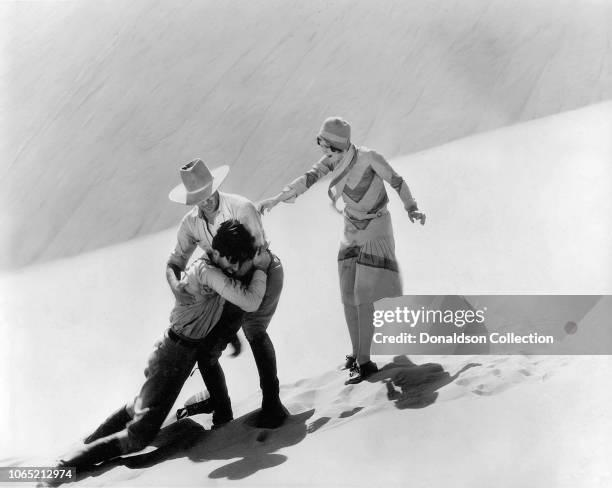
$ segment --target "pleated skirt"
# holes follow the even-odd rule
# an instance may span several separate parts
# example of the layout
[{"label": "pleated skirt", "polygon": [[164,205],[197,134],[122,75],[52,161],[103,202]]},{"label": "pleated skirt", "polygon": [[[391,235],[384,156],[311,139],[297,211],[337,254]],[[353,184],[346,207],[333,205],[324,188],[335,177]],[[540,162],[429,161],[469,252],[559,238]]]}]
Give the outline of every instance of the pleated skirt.
[{"label": "pleated skirt", "polygon": [[359,220],[344,216],[344,235],[340,245],[338,256],[338,269],[342,302],[349,305],[359,305],[365,303],[372,303],[382,298],[402,296],[402,284],[395,252],[395,246],[390,214],[385,213],[379,217],[369,220]]}]

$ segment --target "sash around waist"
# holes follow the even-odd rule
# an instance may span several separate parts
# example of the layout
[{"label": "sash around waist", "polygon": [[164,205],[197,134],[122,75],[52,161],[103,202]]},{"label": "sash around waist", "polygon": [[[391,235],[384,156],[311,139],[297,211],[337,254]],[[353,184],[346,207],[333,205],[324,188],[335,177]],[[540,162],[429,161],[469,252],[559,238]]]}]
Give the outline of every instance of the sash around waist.
[{"label": "sash around waist", "polygon": [[386,215],[390,212],[385,208],[375,213],[371,213],[361,212],[357,210],[353,209],[349,209],[345,206],[344,212],[345,216],[353,220],[371,220]]}]

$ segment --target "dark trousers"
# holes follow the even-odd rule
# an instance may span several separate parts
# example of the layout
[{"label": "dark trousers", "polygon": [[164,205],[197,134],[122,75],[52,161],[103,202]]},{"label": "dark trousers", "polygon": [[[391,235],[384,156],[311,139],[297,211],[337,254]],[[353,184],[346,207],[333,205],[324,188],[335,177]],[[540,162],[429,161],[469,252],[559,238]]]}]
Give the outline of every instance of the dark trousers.
[{"label": "dark trousers", "polygon": [[218,360],[224,350],[240,328],[244,312],[238,307],[226,301],[220,321],[207,336],[197,351],[197,365],[209,394],[214,407],[213,418],[213,423],[217,423],[231,420],[232,416],[231,403],[223,370]]},{"label": "dark trousers", "polygon": [[283,267],[278,257],[272,254],[272,261],[267,271],[267,284],[265,294],[261,304],[257,311],[250,313],[245,313],[233,305],[226,303],[223,314],[227,313],[223,327],[216,326],[205,339],[205,347],[201,348],[197,360],[199,368],[214,405],[223,411],[231,407],[225,379],[218,360],[232,337],[241,326],[250,345],[258,371],[262,393],[262,408],[273,408],[279,404],[279,385],[275,351],[271,340],[267,332],[267,328],[277,307],[282,289],[284,277]]},{"label": "dark trousers", "polygon": [[145,370],[145,381],[135,400],[120,408],[109,417],[86,439],[87,445],[64,460],[65,465],[80,466],[93,464],[114,457],[143,449],[155,438],[196,362],[216,408],[216,412],[231,412],[231,405],[223,371],[218,361],[223,351],[241,326],[251,347],[259,374],[262,393],[262,409],[273,408],[280,404],[275,351],[266,330],[276,309],[283,286],[283,269],[279,259],[275,255],[267,271],[267,285],[265,295],[258,310],[252,313],[246,313],[230,303],[226,303],[221,318],[215,327],[197,347],[191,347],[176,343],[166,335],[156,345]]},{"label": "dark trousers", "polygon": [[132,418],[127,425],[128,443],[131,450],[140,450],[152,441],[159,431],[163,422],[168,415],[195,364],[198,349],[176,343],[166,335],[163,340],[159,343],[150,358],[145,373],[145,381],[137,397],[125,407]]},{"label": "dark trousers", "polygon": [[[128,438],[135,448],[142,449],[155,437],[173,405],[196,362],[200,365],[202,358],[220,355],[229,340],[237,331],[240,325],[241,310],[231,304],[226,303],[219,321],[208,335],[199,344],[187,346],[175,343],[166,335],[152,355],[145,373],[146,380],[131,407],[128,404],[127,411],[133,417],[127,426]],[[206,368],[206,381],[217,394],[222,406],[230,403],[223,371],[217,361],[216,367]]]},{"label": "dark trousers", "polygon": [[[208,348],[218,348],[236,333],[240,325],[240,320],[236,320],[237,308],[230,304],[223,312],[219,321],[208,336],[200,344],[188,345],[177,343],[166,333],[161,341],[157,342],[144,371],[145,381],[135,399],[117,410],[102,423],[85,441],[87,445],[65,460],[66,465],[80,466],[93,464],[114,457],[143,449],[156,437],[199,357],[218,353],[209,351]],[[229,404],[223,371],[217,363],[216,367],[208,368],[206,372],[207,382],[223,402],[224,397]]]},{"label": "dark trousers", "polygon": [[149,358],[145,373],[145,381],[135,399],[119,409],[106,419],[85,441],[86,445],[61,460],[64,465],[81,467],[92,465],[117,456],[141,450],[155,438],[178,396],[196,361],[197,351],[195,347],[179,344],[165,334],[164,338],[156,343],[155,349]]}]

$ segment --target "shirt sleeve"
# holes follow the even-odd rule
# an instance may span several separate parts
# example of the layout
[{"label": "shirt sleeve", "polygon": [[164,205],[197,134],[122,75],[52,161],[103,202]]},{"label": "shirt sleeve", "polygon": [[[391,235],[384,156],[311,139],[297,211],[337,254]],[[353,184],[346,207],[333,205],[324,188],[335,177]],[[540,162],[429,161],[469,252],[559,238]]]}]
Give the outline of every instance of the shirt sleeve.
[{"label": "shirt sleeve", "polygon": [[417,209],[417,202],[413,197],[408,186],[403,179],[391,166],[382,155],[372,151],[371,165],[373,169],[384,181],[388,182],[391,186],[398,194],[403,203],[406,210]]},{"label": "shirt sleeve", "polygon": [[283,189],[283,194],[292,195],[291,197],[283,201],[291,202],[295,201],[295,198],[303,193],[322,177],[330,173],[333,169],[326,156],[323,156],[318,162],[314,164],[310,170],[290,183],[287,187]]},{"label": "shirt sleeve", "polygon": [[263,227],[260,215],[255,206],[252,202],[249,202],[241,208],[237,219],[247,228],[255,240],[255,246],[259,247],[266,245],[266,236]]},{"label": "shirt sleeve", "polygon": [[197,246],[197,242],[191,229],[189,218],[190,214],[187,214],[182,220],[177,233],[177,242],[174,249],[171,252],[168,260],[168,264],[175,264],[180,270],[185,270],[187,263],[195,250]]},{"label": "shirt sleeve", "polygon": [[198,272],[198,280],[202,286],[206,286],[218,293],[221,297],[239,307],[247,312],[253,312],[258,309],[265,294],[267,279],[266,273],[261,270],[256,270],[248,287],[244,287],[241,283],[225,275],[221,270],[209,267],[201,266]]}]

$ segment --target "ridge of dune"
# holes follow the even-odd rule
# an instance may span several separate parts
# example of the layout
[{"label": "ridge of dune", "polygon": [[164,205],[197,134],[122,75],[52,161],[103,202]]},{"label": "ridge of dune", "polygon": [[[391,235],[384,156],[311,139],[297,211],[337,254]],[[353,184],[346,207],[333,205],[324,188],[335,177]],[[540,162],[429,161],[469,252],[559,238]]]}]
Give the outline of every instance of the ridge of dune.
[{"label": "ridge of dune", "polygon": [[33,263],[76,254],[167,228],[179,219],[183,208],[168,206],[164,197],[177,178],[177,166],[198,155],[211,163],[233,166],[227,188],[254,199],[305,169],[319,156],[312,142],[323,117],[339,113],[352,121],[355,141],[374,147],[390,159],[473,134],[595,103],[612,97],[612,58],[607,33],[612,11],[608,2],[557,1],[423,2],[390,1],[375,7],[368,1],[173,2],[168,0],[115,2],[1,2],[0,8],[2,63],[0,70],[0,103],[1,157],[0,269],[14,269]]}]

